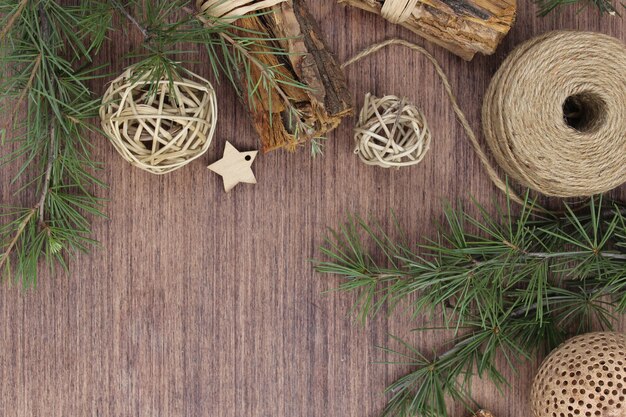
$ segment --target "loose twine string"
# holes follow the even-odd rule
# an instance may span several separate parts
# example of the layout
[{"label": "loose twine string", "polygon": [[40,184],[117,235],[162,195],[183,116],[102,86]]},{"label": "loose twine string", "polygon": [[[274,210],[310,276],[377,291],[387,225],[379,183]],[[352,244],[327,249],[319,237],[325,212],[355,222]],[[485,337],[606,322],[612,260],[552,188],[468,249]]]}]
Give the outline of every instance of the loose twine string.
[{"label": "loose twine string", "polygon": [[[523,185],[547,195],[564,197],[587,196],[607,191],[626,182],[626,65],[626,49],[620,41],[609,36],[590,32],[557,31],[548,33],[523,43],[509,55],[492,80],[484,102],[482,114],[486,141],[498,165],[510,176]],[[344,63],[341,68],[347,67],[390,45],[404,46],[425,56],[433,65],[451,102],[453,109],[473,148],[492,182],[513,200],[521,204],[523,200],[513,192],[494,167],[460,107],[446,75],[436,59],[422,47],[400,39],[391,39],[369,47]]]}]

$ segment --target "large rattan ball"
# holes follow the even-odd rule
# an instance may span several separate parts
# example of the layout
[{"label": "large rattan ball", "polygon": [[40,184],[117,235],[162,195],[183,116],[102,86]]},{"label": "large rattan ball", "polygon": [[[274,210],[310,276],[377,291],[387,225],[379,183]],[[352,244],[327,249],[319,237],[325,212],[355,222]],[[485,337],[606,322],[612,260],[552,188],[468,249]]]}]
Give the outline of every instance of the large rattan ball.
[{"label": "large rattan ball", "polygon": [[207,151],[214,135],[216,125],[217,109],[215,91],[208,81],[189,72],[186,78],[178,77],[171,80],[164,78],[157,80],[148,72],[140,76],[135,75],[132,66],[111,83],[104,95],[100,113],[102,128],[122,157],[134,166],[155,174],[164,174],[175,170],[187,164]]},{"label": "large rattan ball", "polygon": [[533,412],[535,417],[626,417],[626,335],[608,332],[597,332],[575,337],[567,341],[554,351],[544,360],[534,381],[531,394]]}]

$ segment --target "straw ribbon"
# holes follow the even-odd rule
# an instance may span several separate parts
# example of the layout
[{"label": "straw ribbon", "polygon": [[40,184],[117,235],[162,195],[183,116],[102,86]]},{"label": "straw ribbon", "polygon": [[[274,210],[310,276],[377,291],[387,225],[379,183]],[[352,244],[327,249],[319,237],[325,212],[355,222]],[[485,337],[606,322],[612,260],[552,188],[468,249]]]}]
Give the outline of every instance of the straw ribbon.
[{"label": "straw ribbon", "polygon": [[287,0],[199,0],[196,2],[198,8],[205,14],[217,18],[236,20],[244,15],[258,11],[262,9],[272,7]]},{"label": "straw ribbon", "polygon": [[400,24],[408,20],[411,16],[414,11],[417,4],[419,0],[385,0],[382,7],[381,12],[382,17],[394,24]]}]

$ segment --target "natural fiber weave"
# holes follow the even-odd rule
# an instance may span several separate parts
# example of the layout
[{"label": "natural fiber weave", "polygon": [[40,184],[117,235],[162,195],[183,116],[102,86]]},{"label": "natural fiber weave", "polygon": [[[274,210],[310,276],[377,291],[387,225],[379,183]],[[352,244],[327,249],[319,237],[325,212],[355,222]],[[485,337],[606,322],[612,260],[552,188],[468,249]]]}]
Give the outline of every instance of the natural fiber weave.
[{"label": "natural fiber weave", "polygon": [[496,160],[506,173],[524,185],[547,195],[566,197],[586,196],[607,191],[626,182],[626,49],[620,41],[607,35],[587,32],[559,31],[549,33],[530,40],[516,48],[505,61],[494,77],[486,95],[483,108],[483,123],[486,140]]},{"label": "natural fiber weave", "polygon": [[415,10],[418,0],[384,0],[381,10],[381,16],[392,23],[399,24],[406,22],[412,15]]},{"label": "natural fiber weave", "polygon": [[406,99],[402,99],[391,95],[380,98],[375,97],[368,93],[365,97],[365,102],[361,111],[355,133],[356,146],[355,151],[363,162],[369,165],[374,165],[386,168],[408,166],[418,164],[424,157],[429,149],[431,140],[431,134],[423,114],[413,105],[406,103]]},{"label": "natural fiber weave", "polygon": [[132,66],[111,83],[104,95],[100,113],[102,128],[122,157],[134,166],[155,174],[164,174],[184,166],[207,151],[211,143],[215,130],[217,114],[217,105],[214,89],[208,81],[194,75],[190,75],[193,79],[182,78],[173,80],[173,88],[170,92],[170,82],[166,79],[156,82],[149,81],[149,73],[138,78],[134,75]]},{"label": "natural fiber weave", "polygon": [[272,7],[287,0],[197,0],[196,5],[205,15],[218,18],[235,20],[247,14],[256,12],[262,9]]}]

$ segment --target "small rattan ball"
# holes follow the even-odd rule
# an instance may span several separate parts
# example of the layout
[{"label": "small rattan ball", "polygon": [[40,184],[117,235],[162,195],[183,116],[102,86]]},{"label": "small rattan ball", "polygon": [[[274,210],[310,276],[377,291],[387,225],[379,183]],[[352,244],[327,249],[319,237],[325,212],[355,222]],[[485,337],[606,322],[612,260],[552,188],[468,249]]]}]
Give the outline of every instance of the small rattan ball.
[{"label": "small rattan ball", "polygon": [[618,333],[598,332],[575,337],[562,344],[544,360],[534,381],[531,394],[533,412],[535,417],[626,417],[626,335]]},{"label": "small rattan ball", "polygon": [[364,163],[385,168],[410,166],[420,163],[430,148],[431,134],[423,114],[418,108],[393,95],[378,98],[368,93],[365,98],[365,102],[360,114],[358,123],[355,129],[356,153]]},{"label": "small rattan ball", "polygon": [[102,128],[116,149],[126,161],[139,168],[155,174],[164,174],[178,169],[199,157],[208,150],[215,132],[217,113],[217,103],[214,89],[208,81],[189,72],[188,78],[179,77],[171,82],[165,78],[158,81],[152,80],[149,73],[137,77],[131,67],[111,83],[104,95],[100,113]]}]

